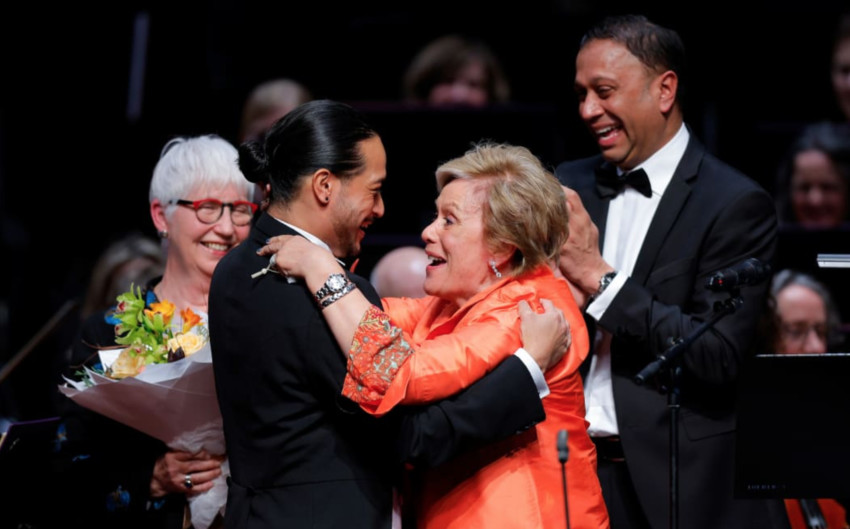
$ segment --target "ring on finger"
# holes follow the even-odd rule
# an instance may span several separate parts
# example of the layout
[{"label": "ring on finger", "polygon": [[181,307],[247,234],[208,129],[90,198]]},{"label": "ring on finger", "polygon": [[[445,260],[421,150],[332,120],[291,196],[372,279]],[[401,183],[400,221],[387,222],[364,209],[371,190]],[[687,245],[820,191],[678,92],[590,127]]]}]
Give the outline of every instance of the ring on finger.
[{"label": "ring on finger", "polygon": [[193,484],[191,476],[191,474],[186,474],[184,479],[184,483],[183,483],[186,489],[190,489],[193,488]]}]

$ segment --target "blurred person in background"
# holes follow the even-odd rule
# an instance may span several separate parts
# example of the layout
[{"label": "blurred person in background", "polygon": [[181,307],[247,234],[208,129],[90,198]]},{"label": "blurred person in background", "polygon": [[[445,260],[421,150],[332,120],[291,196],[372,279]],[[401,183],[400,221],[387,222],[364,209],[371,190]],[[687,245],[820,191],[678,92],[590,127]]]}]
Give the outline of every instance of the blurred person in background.
[{"label": "blurred person in background", "polygon": [[257,139],[269,129],[276,121],[301,104],[314,99],[307,87],[295,80],[286,78],[279,78],[263,82],[255,86],[249,94],[243,106],[239,131],[239,143]]},{"label": "blurred person in background", "polygon": [[846,11],[840,18],[834,39],[831,66],[831,79],[836,101],[846,121],[850,122],[850,11]]},{"label": "blurred person in background", "polygon": [[774,348],[777,353],[790,354],[820,354],[839,350],[844,343],[840,332],[840,316],[828,289],[824,284],[808,274],[792,270],[787,269],[777,272],[773,277],[770,293],[775,325]]},{"label": "blurred person in background", "polygon": [[848,190],[850,186],[850,123],[820,122],[806,126],[792,143],[780,167],[777,177],[775,197],[780,221],[786,225],[796,225],[809,229],[827,229],[839,227],[848,222]]},{"label": "blurred person in background", "polygon": [[453,34],[440,37],[432,41],[419,51],[410,64],[404,75],[404,92],[406,101],[438,107],[470,107],[477,108],[509,102],[510,96],[510,84],[500,61],[490,46],[483,41],[466,36]]},{"label": "blurred person in background", "polygon": [[425,293],[423,284],[426,276],[426,268],[430,261],[424,249],[417,246],[403,246],[391,250],[379,259],[372,271],[370,281],[381,297],[407,297],[416,298],[423,297]]},{"label": "blurred person in background", "polygon": [[162,246],[156,241],[141,234],[134,233],[118,239],[107,247],[94,265],[81,309],[81,318],[84,320],[96,312],[105,310],[114,305],[118,295],[128,291],[131,284],[143,285],[154,278],[162,275],[165,263],[165,257]]}]

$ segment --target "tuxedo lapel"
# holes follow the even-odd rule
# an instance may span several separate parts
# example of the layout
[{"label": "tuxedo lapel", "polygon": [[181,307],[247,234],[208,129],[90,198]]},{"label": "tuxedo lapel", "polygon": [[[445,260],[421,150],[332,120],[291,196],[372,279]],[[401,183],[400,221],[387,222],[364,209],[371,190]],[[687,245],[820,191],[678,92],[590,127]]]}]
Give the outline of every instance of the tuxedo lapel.
[{"label": "tuxedo lapel", "polygon": [[[590,218],[598,228],[599,238],[599,244],[600,252],[604,247],[604,240],[609,206],[612,197],[603,197],[595,184],[595,175],[594,177],[594,183],[586,194],[582,197],[583,205],[587,211]],[[609,162],[601,162],[606,165]]]},{"label": "tuxedo lapel", "polygon": [[599,244],[600,252],[604,247],[605,229],[606,229],[608,210],[610,202],[610,198],[602,198],[594,194],[593,199],[588,201],[585,206],[591,219],[595,219],[594,221],[597,226],[599,234]]},{"label": "tuxedo lapel", "polygon": [[698,170],[704,154],[704,148],[692,135],[688,146],[671,180],[666,189],[652,220],[631,276],[631,277],[643,285],[655,266],[656,258],[670,231],[676,223],[680,212],[687,201],[691,191],[691,180],[697,177]]}]

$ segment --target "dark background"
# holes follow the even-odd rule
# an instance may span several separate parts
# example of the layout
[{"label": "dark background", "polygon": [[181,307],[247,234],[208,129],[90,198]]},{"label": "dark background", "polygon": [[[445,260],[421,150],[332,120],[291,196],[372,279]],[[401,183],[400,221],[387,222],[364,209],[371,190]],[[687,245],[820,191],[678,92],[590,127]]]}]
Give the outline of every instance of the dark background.
[{"label": "dark background", "polygon": [[[792,2],[780,8],[772,3],[659,3],[536,1],[512,2],[501,8],[494,2],[428,2],[268,3],[253,1],[108,3],[97,9],[84,6],[6,5],[0,14],[1,81],[0,86],[0,220],[2,224],[2,268],[0,288],[0,361],[6,362],[28,342],[65,301],[82,296],[93,262],[111,241],[132,230],[156,235],[148,214],[147,185],[161,146],[174,135],[217,133],[234,142],[242,104],[252,86],[272,77],[290,77],[305,83],[317,97],[347,101],[365,110],[384,138],[388,152],[387,215],[369,234],[359,272],[366,276],[378,255],[395,245],[414,242],[434,199],[432,173],[439,162],[462,153],[471,142],[485,137],[527,145],[549,165],[596,152],[577,117],[573,89],[574,57],[582,31],[603,14],[638,12],[681,32],[691,64],[687,120],[711,151],[771,189],[779,159],[794,132],[805,122],[840,118],[829,84],[829,58],[835,19],[847,2],[821,1]],[[448,32],[461,32],[486,39],[500,57],[511,80],[513,106],[487,113],[399,113],[388,110],[401,98],[401,78],[409,60],[427,41]],[[0,412],[26,418],[46,415],[56,383],[49,367],[74,328],[74,317],[35,349],[0,389]],[[131,61],[136,22],[148,17],[147,41],[136,49],[145,51],[141,104],[135,112],[128,109]]]}]

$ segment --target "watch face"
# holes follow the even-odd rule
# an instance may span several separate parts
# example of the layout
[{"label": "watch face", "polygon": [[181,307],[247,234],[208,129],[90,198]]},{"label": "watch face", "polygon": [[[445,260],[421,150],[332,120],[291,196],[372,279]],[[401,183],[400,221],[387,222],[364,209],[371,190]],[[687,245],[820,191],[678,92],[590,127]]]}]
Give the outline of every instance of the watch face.
[{"label": "watch face", "polygon": [[332,275],[328,280],[328,285],[333,291],[337,291],[341,289],[345,286],[346,282],[344,276],[337,274],[339,275]]},{"label": "watch face", "polygon": [[604,275],[600,278],[598,294],[601,294],[608,286],[613,280],[616,275],[616,272],[609,272]]}]

